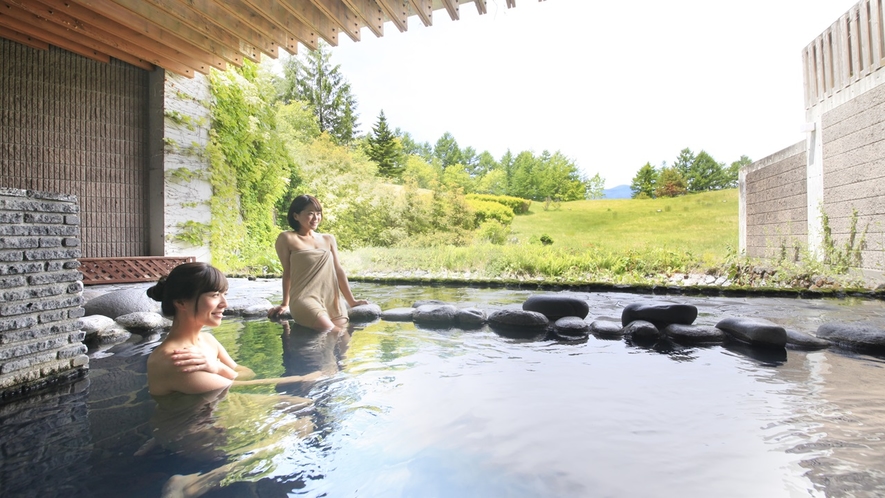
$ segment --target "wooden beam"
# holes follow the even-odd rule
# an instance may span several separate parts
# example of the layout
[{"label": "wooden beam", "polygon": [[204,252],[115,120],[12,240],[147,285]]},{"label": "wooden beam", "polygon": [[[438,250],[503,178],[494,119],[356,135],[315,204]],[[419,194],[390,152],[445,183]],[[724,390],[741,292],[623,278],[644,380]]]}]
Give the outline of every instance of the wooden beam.
[{"label": "wooden beam", "polygon": [[231,16],[215,2],[204,0],[188,0],[186,3],[180,0],[141,0],[152,4],[178,19],[196,31],[215,41],[238,51],[244,56],[255,62],[260,62],[260,55],[267,47],[267,41],[250,28]]},{"label": "wooden beam", "polygon": [[[206,60],[213,67],[220,70],[226,70],[226,62],[232,62],[236,65],[242,65],[242,58],[228,49],[219,49],[216,43],[211,43],[204,37],[197,34],[180,22],[176,22],[147,4],[136,0],[68,0],[77,3],[115,21],[133,29],[169,47],[173,47],[182,52],[201,60]],[[122,3],[132,6],[135,10],[130,9]],[[203,43],[194,43],[194,38]]]},{"label": "wooden beam", "polygon": [[405,32],[408,28],[407,20],[408,16],[408,6],[404,0],[376,0],[377,4],[381,7],[387,17],[396,25],[400,32]]},{"label": "wooden beam", "polygon": [[41,31],[23,22],[10,17],[7,13],[5,9],[0,9],[0,26],[2,26],[25,35],[96,61],[106,63],[110,63],[110,57],[106,54],[100,53],[94,50],[48,32]]},{"label": "wooden beam", "polygon": [[516,7],[516,0],[506,0],[506,5],[508,8],[512,8]]},{"label": "wooden beam", "polygon": [[449,14],[450,18],[454,21],[459,20],[459,7],[458,0],[442,0],[445,8]]},{"label": "wooden beam", "polygon": [[485,0],[474,0],[474,3],[477,9],[479,14],[482,15],[487,13],[487,9],[486,2]]},{"label": "wooden beam", "polygon": [[296,53],[298,41],[293,34],[288,32],[282,24],[276,20],[255,9],[250,3],[242,0],[228,0],[220,4],[230,14],[254,29],[258,32],[263,34],[275,45],[283,48],[291,53]]},{"label": "wooden beam", "polygon": [[105,54],[146,70],[153,70],[153,65],[148,62],[118,49],[95,40],[85,35],[69,30],[64,27],[16,6],[7,1],[0,1],[0,6],[6,15],[11,18],[26,24],[37,30],[37,34],[42,31],[55,36],[59,39],[66,39],[81,46],[92,50],[97,54]]},{"label": "wooden beam", "polygon": [[348,6],[377,37],[383,37],[383,18],[384,14],[382,10],[374,0],[342,0],[344,4]]},{"label": "wooden beam", "polygon": [[432,17],[433,9],[432,0],[409,0],[414,10],[425,26],[432,26]]},{"label": "wooden beam", "polygon": [[356,42],[360,41],[360,23],[358,17],[340,0],[311,0],[315,7],[322,11],[325,16],[338,26],[339,30],[348,35],[352,40]]},{"label": "wooden beam", "polygon": [[72,3],[67,0],[39,0],[39,3],[53,10],[55,16],[64,19],[60,14],[66,14],[77,20],[77,23],[67,27],[73,30],[88,30],[94,27],[99,31],[86,31],[91,36],[100,40],[99,33],[106,33],[112,38],[104,41],[109,44],[119,43],[121,49],[129,44],[134,47],[133,53],[154,64],[192,78],[195,70],[208,75],[210,64],[206,62],[171,48],[101,15],[85,7]]},{"label": "wooden beam", "polygon": [[43,50],[45,51],[49,49],[49,44],[46,42],[32,37],[26,34],[20,33],[5,27],[0,26],[0,38],[8,39],[29,47],[39,50]]},{"label": "wooden beam", "polygon": [[312,3],[306,0],[275,0],[281,5],[291,14],[306,25],[313,29],[321,37],[328,43],[333,46],[338,46],[338,33],[339,29]]},{"label": "wooden beam", "polygon": [[[294,16],[276,0],[243,0],[268,18],[279,24],[299,42],[312,50],[318,49],[318,36],[317,31],[304,23],[301,20]],[[294,54],[293,50],[288,51]]]}]

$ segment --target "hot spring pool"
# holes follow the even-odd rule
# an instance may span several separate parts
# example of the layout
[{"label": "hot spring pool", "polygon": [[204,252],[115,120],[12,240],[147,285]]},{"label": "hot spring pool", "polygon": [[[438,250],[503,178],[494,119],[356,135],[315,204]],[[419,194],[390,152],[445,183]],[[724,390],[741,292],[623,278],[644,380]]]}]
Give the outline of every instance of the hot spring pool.
[{"label": "hot spring pool", "polygon": [[[885,492],[885,363],[881,358],[837,350],[764,353],[735,346],[686,347],[666,342],[639,348],[627,339],[607,340],[591,336],[585,341],[562,343],[541,336],[505,337],[486,327],[470,331],[423,329],[412,324],[380,321],[355,327],[347,345],[333,337],[262,320],[230,319],[213,331],[235,358],[265,378],[323,370],[328,377],[312,385],[277,390],[267,387],[235,388],[226,399],[225,428],[253,445],[234,465],[224,469],[232,482],[203,496],[370,496],[463,497],[478,496],[673,497],[882,496]],[[196,463],[160,450],[132,456],[151,436],[151,416],[156,408],[145,387],[145,360],[159,336],[94,353],[89,376],[77,384],[0,406],[2,496],[159,496],[164,483],[174,474],[207,473],[223,463]],[[762,316],[782,325],[808,331],[829,320],[885,322],[885,302],[572,293],[589,301],[591,318],[618,320],[623,305],[658,299],[698,305],[698,324],[714,324],[725,316]],[[369,285],[356,283],[354,292],[388,309],[430,298],[491,308],[523,302],[531,291]],[[238,401],[245,396],[278,396],[298,394],[314,399],[314,408],[299,411],[276,405],[270,418],[256,420],[252,406]],[[309,429],[299,436],[294,426]]]}]

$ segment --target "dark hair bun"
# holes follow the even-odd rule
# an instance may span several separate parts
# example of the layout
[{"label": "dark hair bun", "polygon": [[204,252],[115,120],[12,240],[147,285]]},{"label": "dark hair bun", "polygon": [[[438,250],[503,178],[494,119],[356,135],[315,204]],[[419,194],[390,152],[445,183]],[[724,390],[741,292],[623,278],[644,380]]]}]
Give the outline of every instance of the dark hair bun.
[{"label": "dark hair bun", "polygon": [[152,299],[159,302],[162,302],[164,297],[166,285],[166,277],[164,276],[153,286],[147,289],[146,294]]}]

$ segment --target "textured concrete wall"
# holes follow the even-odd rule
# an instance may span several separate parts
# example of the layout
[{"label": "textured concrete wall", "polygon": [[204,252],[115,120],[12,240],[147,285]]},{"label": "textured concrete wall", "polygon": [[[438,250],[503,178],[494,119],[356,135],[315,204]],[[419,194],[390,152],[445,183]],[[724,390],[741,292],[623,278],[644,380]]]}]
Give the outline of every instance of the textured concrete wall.
[{"label": "textured concrete wall", "polygon": [[0,398],[84,374],[88,366],[87,348],[81,343],[84,337],[79,319],[84,315],[81,276],[79,270],[80,245],[79,234],[80,212],[75,196],[0,188]]},{"label": "textured concrete wall", "polygon": [[853,211],[858,211],[858,233],[867,230],[865,249],[861,251],[862,258],[861,269],[885,270],[885,85],[880,85],[827,112],[822,115],[824,206],[837,247],[844,246],[850,235],[849,226]]},{"label": "textured concrete wall", "polygon": [[147,71],[115,60],[108,64],[96,61],[53,47],[46,51],[37,50],[0,38],[0,187],[5,187],[77,195],[81,209],[81,247],[84,257],[148,256],[146,197],[147,154],[146,147]]},{"label": "textured concrete wall", "polygon": [[164,226],[165,239],[164,256],[194,256],[199,261],[211,262],[211,256],[207,241],[194,245],[179,235],[200,226],[207,227],[212,218],[209,203],[212,196],[212,188],[209,182],[209,159],[205,149],[208,143],[211,114],[209,105],[211,98],[207,77],[197,74],[193,79],[166,73],[164,99],[164,148],[163,152],[165,221]]},{"label": "textured concrete wall", "polygon": [[746,226],[742,239],[742,249],[751,257],[786,257],[792,261],[807,243],[806,152],[804,141],[753,163],[741,172],[741,200]]}]

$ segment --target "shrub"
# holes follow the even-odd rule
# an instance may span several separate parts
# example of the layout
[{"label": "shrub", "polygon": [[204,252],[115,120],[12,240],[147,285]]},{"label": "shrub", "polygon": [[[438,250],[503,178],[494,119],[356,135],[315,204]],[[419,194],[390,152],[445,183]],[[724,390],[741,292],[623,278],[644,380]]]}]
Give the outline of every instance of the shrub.
[{"label": "shrub", "polygon": [[507,206],[516,214],[524,214],[528,212],[531,205],[532,200],[509,196],[485,194],[470,194],[465,197],[470,200],[478,200],[490,202],[495,202]]},{"label": "shrub", "polygon": [[477,230],[477,234],[480,239],[485,240],[496,245],[501,245],[505,243],[510,232],[510,227],[495,220],[487,220],[481,224]]},{"label": "shrub", "polygon": [[490,220],[494,220],[504,225],[508,225],[513,221],[514,213],[512,209],[502,204],[483,200],[473,199],[468,196],[467,201],[467,205],[474,211],[475,221],[478,225]]}]

